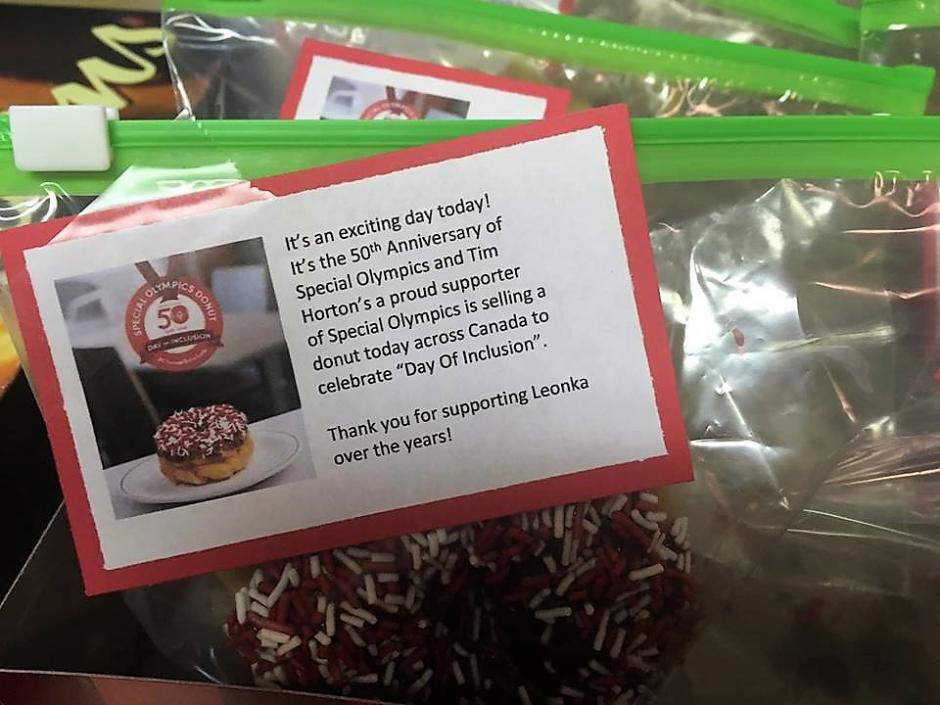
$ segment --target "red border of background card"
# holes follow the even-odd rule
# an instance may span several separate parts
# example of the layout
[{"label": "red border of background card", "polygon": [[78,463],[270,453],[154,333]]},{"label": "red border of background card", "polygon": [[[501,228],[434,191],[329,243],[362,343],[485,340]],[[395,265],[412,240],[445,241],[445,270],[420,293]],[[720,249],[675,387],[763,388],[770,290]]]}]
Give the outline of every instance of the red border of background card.
[{"label": "red border of background card", "polygon": [[448,67],[437,64],[400,57],[309,39],[302,45],[280,114],[281,119],[295,119],[304,90],[315,59],[319,57],[326,57],[361,65],[398,71],[404,73],[429,77],[517,94],[539,97],[546,100],[545,118],[566,114],[571,97],[570,92],[564,89],[479,72]]},{"label": "red border of background card", "polygon": [[[604,130],[615,196],[622,226],[627,262],[632,281],[666,447],[666,455],[641,461],[594,469],[362,517],[111,570],[105,570],[99,542],[52,359],[25,264],[24,250],[44,245],[70,222],[70,218],[32,225],[6,232],[0,243],[17,314],[30,362],[35,388],[48,428],[88,594],[96,594],[252,564],[269,560],[441,526],[448,526],[648,487],[692,480],[691,462],[672,363],[626,106],[617,105],[348,162],[259,180],[254,184],[279,196],[367,178],[599,126]],[[160,204],[168,208],[187,199],[185,195]]]}]

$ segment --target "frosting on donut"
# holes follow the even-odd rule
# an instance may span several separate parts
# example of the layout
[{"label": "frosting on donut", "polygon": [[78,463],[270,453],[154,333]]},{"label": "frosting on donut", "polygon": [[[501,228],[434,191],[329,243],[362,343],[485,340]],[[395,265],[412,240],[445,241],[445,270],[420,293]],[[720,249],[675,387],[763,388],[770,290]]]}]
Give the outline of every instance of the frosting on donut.
[{"label": "frosting on donut", "polygon": [[244,442],[248,432],[247,418],[245,414],[229,404],[219,404],[201,407],[194,407],[174,413],[160,424],[153,435],[158,455],[173,461],[179,462],[199,460],[218,455],[224,450],[230,450],[238,447]]}]

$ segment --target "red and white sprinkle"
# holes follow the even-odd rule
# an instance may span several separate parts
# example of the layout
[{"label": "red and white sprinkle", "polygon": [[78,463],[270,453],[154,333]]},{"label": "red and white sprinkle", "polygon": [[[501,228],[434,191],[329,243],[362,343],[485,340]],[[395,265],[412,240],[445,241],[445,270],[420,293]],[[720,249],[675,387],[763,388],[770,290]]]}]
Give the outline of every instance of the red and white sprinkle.
[{"label": "red and white sprinkle", "polygon": [[657,563],[640,569],[634,570],[629,572],[628,576],[630,580],[636,582],[650,578],[661,574],[664,572],[664,568],[662,564]]}]

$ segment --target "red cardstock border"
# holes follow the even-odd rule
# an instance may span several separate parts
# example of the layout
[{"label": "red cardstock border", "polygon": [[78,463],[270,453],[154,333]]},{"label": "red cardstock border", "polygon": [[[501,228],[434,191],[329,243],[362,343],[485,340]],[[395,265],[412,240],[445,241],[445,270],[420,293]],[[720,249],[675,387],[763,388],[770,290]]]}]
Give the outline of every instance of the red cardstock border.
[{"label": "red cardstock border", "polygon": [[410,59],[309,39],[302,45],[280,113],[281,119],[295,119],[306,84],[315,59],[319,57],[332,58],[360,65],[392,70],[404,73],[429,77],[517,94],[538,97],[546,100],[545,118],[566,114],[571,98],[571,93],[565,89],[467,70],[443,66],[433,63]]},{"label": "red cardstock border", "polygon": [[[596,127],[603,129],[630,273],[664,437],[666,455],[635,462],[578,471],[555,477],[375,514],[110,570],[106,568],[53,362],[25,262],[24,250],[44,246],[72,220],[63,219],[27,226],[4,233],[0,246],[30,364],[35,391],[47,424],[87,593],[99,594],[341,546],[443,526],[448,526],[693,479],[690,457],[669,346],[626,106],[617,105],[334,165],[257,180],[254,185],[280,196],[368,178]],[[187,195],[157,204],[169,207],[187,202]]]}]

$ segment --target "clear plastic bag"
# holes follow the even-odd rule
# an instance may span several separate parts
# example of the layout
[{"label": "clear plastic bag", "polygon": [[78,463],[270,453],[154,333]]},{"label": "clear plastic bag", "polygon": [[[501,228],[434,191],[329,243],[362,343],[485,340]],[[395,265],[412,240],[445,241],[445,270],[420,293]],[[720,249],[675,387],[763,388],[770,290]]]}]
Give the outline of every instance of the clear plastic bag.
[{"label": "clear plastic bag", "polygon": [[855,59],[858,49],[858,19],[856,13],[820,2],[815,4],[802,2],[795,7],[793,3],[768,0],[759,3],[715,0],[630,0],[624,3],[613,0],[580,0],[572,11],[577,14],[598,19],[634,24],[638,26],[679,31],[737,43],[783,48]]},{"label": "clear plastic bag", "polygon": [[[821,484],[779,539],[769,544],[759,534],[748,537],[750,550],[766,554],[760,560],[749,560],[747,574],[708,621],[684,668],[665,689],[663,702],[724,702],[748,694],[770,703],[904,702],[927,703],[937,691],[937,677],[930,654],[937,648],[937,555],[940,550],[936,458],[936,247],[939,239],[937,182],[902,183],[879,178],[872,189],[860,184],[816,184],[798,200],[809,206],[813,201],[846,218],[833,233],[838,249],[817,251],[813,265],[817,272],[802,298],[831,301],[839,318],[812,316],[812,307],[801,308],[801,317],[815,332],[811,347],[828,348],[820,358],[845,416],[823,436]],[[741,677],[730,680],[708,675],[731,661]]]},{"label": "clear plastic bag", "polygon": [[861,20],[863,58],[883,65],[916,64],[939,66],[940,62],[936,41],[940,27],[940,5],[934,0],[866,0],[862,3]]},{"label": "clear plastic bag", "polygon": [[[895,66],[903,64],[917,64],[940,69],[940,4],[933,0],[922,2],[915,0],[868,0],[862,4],[861,23],[862,31],[861,58],[872,63],[888,66]],[[935,115],[940,111],[940,97],[934,89],[928,104],[928,112]]]},{"label": "clear plastic bag", "polygon": [[[925,360],[920,322],[933,314],[922,262],[925,249],[923,226],[936,217],[936,183],[895,183],[880,176],[872,182],[802,182],[659,185],[646,187],[663,300],[669,323],[696,472],[695,483],[664,489],[661,502],[671,513],[688,517],[702,614],[699,639],[683,643],[692,649],[686,665],[678,668],[664,692],[706,703],[729,697],[727,674],[713,681],[715,640],[734,638],[724,646],[747,654],[756,674],[764,673],[762,697],[779,687],[780,702],[792,702],[793,689],[785,683],[793,665],[768,636],[793,626],[767,607],[767,590],[784,593],[798,615],[808,594],[836,601],[854,575],[882,571],[886,552],[852,552],[850,569],[819,563],[832,549],[833,532],[809,528],[809,521],[832,517],[832,485],[850,522],[868,525],[867,508],[873,501],[890,514],[905,509],[896,492],[846,490],[847,480],[908,474],[898,455],[860,457],[855,445],[891,417],[906,392],[920,379]],[[198,632],[209,637],[199,662],[204,673],[225,649],[216,615],[212,620],[199,620]],[[906,609],[916,612],[929,604],[925,592],[897,590],[899,585],[866,584],[872,594],[898,597]],[[135,609],[143,609],[149,624],[164,624],[159,605],[173,609],[157,587],[133,598]],[[905,560],[906,584],[930,580],[930,563]],[[191,580],[189,586],[215,600],[219,577]],[[215,674],[223,681],[249,678],[248,672],[228,665]],[[906,553],[923,540],[907,531],[895,535]],[[247,584],[248,573],[221,577],[229,586]],[[936,531],[934,506],[922,524]],[[507,676],[513,686],[531,682],[517,674]],[[906,690],[901,681],[887,687],[888,694]],[[683,202],[676,209],[675,189],[682,188]],[[888,447],[911,441],[894,437]],[[349,694],[375,694],[369,687]],[[851,651],[838,658],[857,658]]]},{"label": "clear plastic bag", "polygon": [[[936,508],[932,467],[931,390],[934,384],[936,287],[926,253],[936,255],[936,182],[902,181],[888,171],[871,180],[857,177],[875,161],[906,174],[934,169],[937,139],[911,144],[894,136],[912,134],[916,125],[863,119],[820,126],[808,125],[820,143],[780,142],[787,130],[758,121],[715,121],[719,131],[700,133],[690,145],[682,120],[634,126],[661,286],[698,480],[662,491],[660,502],[671,516],[688,516],[702,618],[685,665],[675,671],[662,696],[669,702],[717,702],[744,691],[770,702],[798,702],[793,673],[806,677],[807,665],[792,658],[819,633],[803,626],[818,598],[834,605],[840,634],[850,634],[873,603],[882,619],[896,608],[901,631],[916,650],[929,648],[932,636],[910,628],[935,600]],[[234,656],[220,627],[233,607],[233,595],[252,578],[251,571],[202,577],[130,593],[126,597],[159,648],[199,678],[250,684],[251,672]],[[278,154],[298,154],[311,165],[402,146],[387,126],[351,125],[361,136],[341,149],[327,139],[337,126],[271,122],[265,125],[200,126],[202,141],[162,139],[159,154],[137,152],[137,164],[168,169],[168,148],[213,164],[232,160],[243,177],[277,170]],[[777,151],[795,157],[788,169],[829,174],[844,168],[847,180],[757,179],[783,167],[771,158]],[[841,638],[830,642],[834,657],[857,664],[868,653]],[[819,685],[798,683],[820,702],[839,701]],[[400,124],[404,134],[437,135],[441,127]],[[912,687],[903,678],[881,688],[885,700]],[[723,171],[723,180],[705,182],[690,176],[695,161],[699,173]],[[232,141],[223,136],[228,130],[244,130]],[[924,131],[935,135],[932,121],[923,121]],[[859,137],[875,127],[881,136]],[[753,151],[765,139],[770,151]],[[732,691],[743,679],[750,689]]]},{"label": "clear plastic bag", "polygon": [[571,13],[575,4],[572,0],[489,0],[489,1],[542,11],[553,12]]},{"label": "clear plastic bag", "polygon": [[14,196],[0,201],[0,231],[37,222],[43,222],[58,217],[73,215],[81,210],[83,204],[81,199],[76,199],[63,192],[57,184],[53,183],[44,184],[43,191],[32,196]]},{"label": "clear plastic bag", "polygon": [[[464,0],[449,2],[431,0],[375,6],[360,2],[339,4],[329,0],[274,6],[260,2],[252,5],[253,16],[238,16],[236,8],[222,1],[198,4],[198,11],[187,11],[186,0],[170,4],[164,16],[168,57],[182,108],[199,117],[265,118],[278,116],[303,40],[312,39],[443,65],[552,85],[572,91],[572,108],[627,102],[635,116],[697,116],[871,112],[919,115],[932,78],[929,70],[903,66],[882,74],[860,63],[760,46],[747,46],[671,32]],[[735,34],[730,26],[715,33]],[[671,18],[649,21],[671,24]]]},{"label": "clear plastic bag", "polygon": [[857,12],[840,7],[837,2],[800,0],[799,4],[778,0],[663,0],[656,2],[645,0],[490,0],[543,11],[571,14],[646,27],[678,31],[739,43],[779,47],[848,58],[856,58],[859,42],[859,21]]}]

